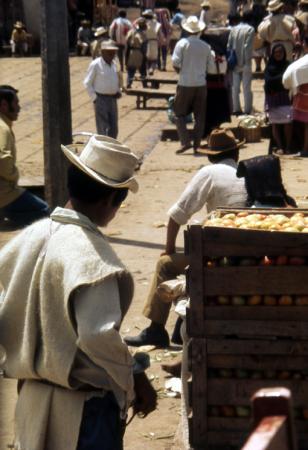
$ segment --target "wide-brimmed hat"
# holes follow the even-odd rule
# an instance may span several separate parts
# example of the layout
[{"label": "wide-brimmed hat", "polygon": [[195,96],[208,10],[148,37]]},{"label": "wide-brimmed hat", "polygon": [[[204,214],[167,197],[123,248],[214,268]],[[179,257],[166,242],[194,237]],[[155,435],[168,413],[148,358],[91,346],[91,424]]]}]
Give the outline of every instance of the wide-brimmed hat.
[{"label": "wide-brimmed hat", "polygon": [[246,141],[241,141],[237,140],[231,130],[218,129],[214,129],[209,136],[208,143],[202,151],[202,153],[212,155],[216,155],[240,148],[244,143]]},{"label": "wide-brimmed hat", "polygon": [[284,6],[284,3],[280,0],[270,0],[267,6],[267,10],[271,12],[274,11],[278,10]]},{"label": "wide-brimmed hat", "polygon": [[300,0],[298,4],[299,6],[302,5],[308,5],[308,0]]},{"label": "wide-brimmed hat", "polygon": [[99,135],[92,135],[86,144],[80,144],[62,145],[61,148],[65,155],[70,161],[73,164],[92,178],[101,183],[114,188],[128,188],[134,193],[138,191],[138,184],[134,176],[134,172],[138,164],[138,158],[133,154],[129,148],[118,141],[107,136]]},{"label": "wide-brimmed hat", "polygon": [[192,34],[196,34],[204,30],[206,26],[204,22],[199,20],[197,17],[198,16],[189,16],[188,18],[184,18],[181,23],[182,28],[188,32]]},{"label": "wide-brimmed hat", "polygon": [[20,21],[18,21],[14,24],[14,28],[18,29],[22,29],[24,28],[24,24]]},{"label": "wide-brimmed hat", "polygon": [[94,35],[96,37],[102,36],[102,35],[106,34],[108,30],[105,27],[101,26],[102,27],[98,27],[95,32]]},{"label": "wide-brimmed hat", "polygon": [[114,51],[118,50],[118,46],[117,46],[116,42],[110,39],[109,40],[103,41],[101,43],[101,50],[107,50]]},{"label": "wide-brimmed hat", "polygon": [[81,25],[84,26],[90,26],[91,24],[90,20],[84,19],[81,21]]},{"label": "wide-brimmed hat", "polygon": [[200,7],[201,6],[202,8],[205,7],[211,8],[211,4],[209,0],[205,0],[201,3]]},{"label": "wide-brimmed hat", "polygon": [[142,14],[143,17],[153,17],[154,15],[154,13],[152,9],[147,9],[143,11]]}]

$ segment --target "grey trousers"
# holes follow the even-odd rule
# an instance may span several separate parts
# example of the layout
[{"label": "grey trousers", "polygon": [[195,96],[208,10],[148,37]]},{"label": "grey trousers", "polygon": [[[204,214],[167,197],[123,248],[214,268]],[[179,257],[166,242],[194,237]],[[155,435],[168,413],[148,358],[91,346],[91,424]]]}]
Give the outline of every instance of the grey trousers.
[{"label": "grey trousers", "polygon": [[178,84],[174,104],[174,111],[176,118],[175,120],[180,141],[182,146],[190,145],[191,144],[188,130],[187,130],[185,117],[193,111],[195,121],[194,130],[194,140],[193,144],[194,148],[198,148],[204,133],[206,114],[206,106],[207,88],[206,86],[196,87],[179,86]]},{"label": "grey trousers", "polygon": [[96,98],[94,105],[95,110],[95,114],[97,133],[103,135],[109,136],[113,138],[117,138],[118,132],[118,120],[117,99],[113,96],[99,94]]}]

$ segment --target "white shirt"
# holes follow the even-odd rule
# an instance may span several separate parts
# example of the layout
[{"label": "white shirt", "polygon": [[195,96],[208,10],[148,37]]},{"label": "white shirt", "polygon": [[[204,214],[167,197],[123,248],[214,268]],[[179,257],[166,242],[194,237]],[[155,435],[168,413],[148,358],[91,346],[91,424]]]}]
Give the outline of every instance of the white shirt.
[{"label": "white shirt", "polygon": [[117,66],[114,60],[110,65],[106,63],[102,57],[99,57],[92,61],[88,69],[86,76],[84,80],[84,85],[88,92],[91,99],[95,101],[97,93],[102,94],[109,95],[113,95],[120,91],[120,87],[119,76],[117,70]]},{"label": "white shirt", "polygon": [[218,207],[244,207],[246,204],[247,194],[244,179],[236,177],[237,163],[232,159],[226,159],[219,163],[201,168],[191,180],[177,202],[169,209],[168,214],[177,224],[182,225],[186,224],[192,215],[205,207],[208,213],[214,210]]},{"label": "white shirt", "polygon": [[289,65],[284,73],[282,81],[285,88],[292,92],[293,96],[297,94],[298,87],[303,84],[308,83],[308,53],[302,57]]},{"label": "white shirt", "polygon": [[127,19],[122,17],[117,17],[119,18],[114,19],[110,27],[109,33],[111,38],[117,42],[117,44],[121,45],[125,45],[126,43],[126,37],[129,31],[132,27],[132,26],[131,22]]},{"label": "white shirt", "polygon": [[206,83],[206,75],[211,56],[211,47],[194,35],[187,38],[182,38],[176,45],[172,57],[173,66],[180,69],[179,84],[180,86],[193,87],[204,86]]}]

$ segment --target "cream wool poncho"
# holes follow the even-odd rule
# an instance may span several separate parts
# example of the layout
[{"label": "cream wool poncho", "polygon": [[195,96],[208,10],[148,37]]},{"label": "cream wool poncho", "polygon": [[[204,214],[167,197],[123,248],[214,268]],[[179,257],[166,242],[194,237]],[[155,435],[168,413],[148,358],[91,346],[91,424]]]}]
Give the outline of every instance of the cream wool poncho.
[{"label": "cream wool poncho", "polygon": [[[3,288],[0,316],[0,342],[7,351],[7,360],[4,367],[6,375],[13,378],[29,380],[23,385],[16,408],[16,448],[23,450],[76,450],[84,401],[89,397],[89,392],[71,390],[70,375],[78,349],[78,338],[69,302],[71,293],[81,286],[99,283],[111,276],[118,276],[124,284],[120,289],[125,291],[125,281],[129,285],[131,277],[99,230],[84,216],[73,211],[57,208],[50,219],[44,219],[27,228],[0,251],[0,281]],[[125,345],[117,354],[117,362],[122,363],[121,370],[106,358],[103,367],[113,382],[122,393],[122,411],[130,404],[134,396],[132,368],[133,360]],[[35,381],[41,379],[60,385],[55,387]]]}]

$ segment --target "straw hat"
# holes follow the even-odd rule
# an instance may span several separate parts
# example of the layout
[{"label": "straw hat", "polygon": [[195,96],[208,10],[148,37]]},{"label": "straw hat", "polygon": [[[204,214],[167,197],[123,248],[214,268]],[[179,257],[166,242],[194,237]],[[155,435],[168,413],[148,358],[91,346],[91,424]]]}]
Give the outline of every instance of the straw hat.
[{"label": "straw hat", "polygon": [[138,191],[138,184],[134,176],[134,172],[138,164],[138,160],[128,147],[116,140],[107,136],[97,135],[92,135],[86,144],[80,144],[62,145],[61,148],[65,155],[70,161],[73,164],[92,178],[101,183],[114,188],[128,188],[134,193]]},{"label": "straw hat", "polygon": [[308,5],[308,0],[300,0],[298,4],[299,6],[302,5]]},{"label": "straw hat", "polygon": [[109,40],[103,41],[102,40],[101,46],[101,50],[106,50],[115,51],[119,50],[118,49],[117,43],[110,39]]},{"label": "straw hat", "polygon": [[98,27],[95,32],[94,35],[95,37],[99,37],[107,33],[107,29],[105,27],[101,26],[102,27]]},{"label": "straw hat", "polygon": [[143,17],[152,17],[154,16],[154,12],[150,9],[147,9],[143,11],[142,14]]},{"label": "straw hat", "polygon": [[203,9],[204,7],[211,8],[211,4],[209,0],[205,0],[201,3],[200,7],[201,6]]},{"label": "straw hat", "polygon": [[206,149],[202,150],[203,153],[211,155],[216,155],[233,150],[238,149],[243,145],[245,141],[240,141],[236,139],[232,131],[230,130],[216,129],[211,132]]},{"label": "straw hat", "polygon": [[267,7],[267,10],[271,12],[278,10],[284,6],[284,3],[280,0],[270,0]]},{"label": "straw hat", "polygon": [[20,21],[18,21],[14,24],[14,28],[18,29],[22,29],[24,28],[24,24]]},{"label": "straw hat", "polygon": [[190,16],[186,19],[185,17],[182,21],[181,24],[182,28],[191,34],[196,34],[204,30],[206,25],[205,24],[204,22],[199,20],[197,17],[198,16]]}]

